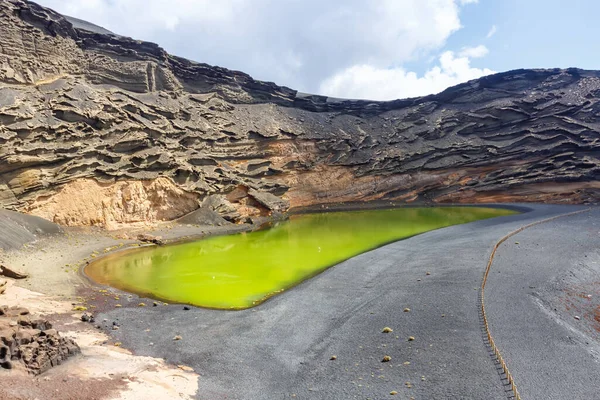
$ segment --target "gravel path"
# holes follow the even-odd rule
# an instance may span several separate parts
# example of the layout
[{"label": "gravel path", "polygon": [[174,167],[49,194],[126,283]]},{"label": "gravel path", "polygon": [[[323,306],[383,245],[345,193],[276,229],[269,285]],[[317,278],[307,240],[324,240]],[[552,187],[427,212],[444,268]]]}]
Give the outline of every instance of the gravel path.
[{"label": "gravel path", "polygon": [[600,309],[600,209],[594,209],[588,212],[555,220],[529,228],[512,237],[499,248],[486,287],[486,307],[491,331],[508,365],[523,399],[599,399],[598,382],[600,375],[599,353],[600,320],[594,320],[594,311]]},{"label": "gravel path", "polygon": [[[492,247],[499,238],[525,224],[583,207],[535,205],[532,212],[446,228],[394,243],[350,259],[253,309],[233,312],[199,309],[184,310],[182,305],[119,308],[98,316],[113,337],[138,354],[162,357],[171,363],[191,365],[199,375],[199,399],[343,399],[388,398],[393,390],[399,393],[395,398],[436,399],[507,399],[505,389],[482,340],[478,310],[478,288]],[[541,359],[527,367],[530,354],[522,351],[510,352],[516,330],[508,325],[518,318],[525,306],[500,306],[494,303],[497,298],[522,300],[531,312],[518,329],[527,332],[528,342],[565,328],[558,322],[540,326],[526,322],[533,317],[545,319],[546,314],[522,286],[540,286],[556,275],[546,274],[531,284],[517,275],[521,267],[491,276],[486,291],[486,304],[492,329],[514,375],[524,399],[554,398],[535,395],[523,382],[530,381],[532,387],[547,386],[546,377],[534,370],[561,361],[557,359]],[[571,218],[559,219],[550,226],[541,225],[537,228],[558,233],[548,238],[547,249],[555,273],[563,273],[578,267],[561,247],[552,244],[565,238],[563,223],[585,227],[595,223],[593,218],[583,216],[573,222]],[[597,370],[586,369],[594,361],[580,340],[568,344],[576,351],[571,358],[582,361],[581,368],[571,364],[550,388],[581,374],[580,385],[598,376]],[[510,264],[503,258],[514,255],[512,250],[502,248],[497,255],[499,265]],[[120,323],[120,330],[110,331],[113,321]],[[578,398],[560,392],[557,398]],[[517,274],[509,279],[495,279],[510,274]],[[382,333],[384,327],[392,328],[394,332]],[[381,362],[385,355],[391,356],[390,362]],[[172,340],[178,334],[182,340]]]}]

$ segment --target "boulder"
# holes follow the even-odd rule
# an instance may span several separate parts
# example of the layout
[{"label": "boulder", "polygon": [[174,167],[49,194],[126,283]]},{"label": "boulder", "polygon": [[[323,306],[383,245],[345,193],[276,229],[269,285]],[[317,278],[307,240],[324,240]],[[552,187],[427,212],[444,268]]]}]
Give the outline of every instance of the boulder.
[{"label": "boulder", "polygon": [[222,216],[225,220],[232,221],[238,221],[241,216],[240,215],[236,207],[232,203],[228,201],[224,195],[211,195],[203,200],[201,207],[211,210]]},{"label": "boulder", "polygon": [[259,203],[263,206],[272,211],[280,213],[287,211],[289,209],[290,205],[289,201],[285,200],[267,192],[260,192],[254,189],[249,189],[248,195],[255,199]]},{"label": "boulder", "polygon": [[230,224],[230,222],[225,219],[215,211],[209,208],[201,207],[195,211],[177,220],[177,222],[184,224],[195,225],[221,226]]},{"label": "boulder", "polygon": [[161,236],[156,236],[149,234],[141,234],[137,236],[137,240],[142,242],[155,244],[158,245],[163,245],[164,243]]},{"label": "boulder", "polygon": [[69,356],[79,353],[79,348],[75,342],[68,338],[61,337],[58,331],[54,329],[49,321],[39,318],[31,320],[26,309],[19,307],[0,307],[0,347],[0,367],[6,369],[12,369],[16,363],[22,364],[29,373],[36,375],[42,373],[66,360]]},{"label": "boulder", "polygon": [[19,272],[7,267],[3,265],[0,265],[0,275],[6,276],[6,277],[14,279],[24,279],[29,277],[29,274]]}]

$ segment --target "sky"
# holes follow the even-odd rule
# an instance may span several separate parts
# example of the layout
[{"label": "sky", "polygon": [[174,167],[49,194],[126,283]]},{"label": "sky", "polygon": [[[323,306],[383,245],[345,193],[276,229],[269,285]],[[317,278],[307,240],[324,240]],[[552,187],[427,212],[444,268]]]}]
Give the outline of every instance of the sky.
[{"label": "sky", "polygon": [[417,0],[36,0],[40,4],[64,14],[86,20],[122,35],[157,43],[170,53],[193,60],[245,72],[259,80],[270,81],[304,92],[344,98],[387,100],[438,93],[450,86],[493,73],[522,68],[578,67],[588,69],[600,69],[599,23],[600,1],[594,0]]}]

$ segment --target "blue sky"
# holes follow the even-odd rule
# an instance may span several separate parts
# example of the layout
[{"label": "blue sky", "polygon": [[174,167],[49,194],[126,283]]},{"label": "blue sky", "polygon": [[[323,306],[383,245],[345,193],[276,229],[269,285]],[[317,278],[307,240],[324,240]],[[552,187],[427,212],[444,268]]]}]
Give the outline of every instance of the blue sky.
[{"label": "blue sky", "polygon": [[[472,63],[477,67],[487,67],[497,71],[503,71],[520,68],[530,68],[577,67],[587,69],[600,69],[600,46],[598,42],[600,35],[600,2],[591,0],[480,0],[478,4],[472,4],[461,9],[460,18],[464,28],[449,36],[446,47],[455,48],[482,43],[489,49],[489,55]],[[496,33],[486,41],[485,36],[494,24],[497,28]]]},{"label": "blue sky", "polygon": [[521,68],[579,67],[589,69],[600,68],[596,42],[600,34],[600,24],[596,20],[600,12],[600,2],[593,0],[424,0],[218,0],[38,0],[42,4],[68,15],[84,19],[123,35],[158,43],[171,53],[198,61],[243,71],[258,79],[272,81],[302,91],[339,97],[380,99],[384,100],[437,93],[449,86],[492,73]]}]

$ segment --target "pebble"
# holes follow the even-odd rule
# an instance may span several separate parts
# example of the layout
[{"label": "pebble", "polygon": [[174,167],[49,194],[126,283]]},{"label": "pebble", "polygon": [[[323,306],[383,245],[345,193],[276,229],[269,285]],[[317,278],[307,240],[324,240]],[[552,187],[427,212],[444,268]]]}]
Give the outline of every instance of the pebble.
[{"label": "pebble", "polygon": [[330,358],[330,360],[336,360],[337,358],[337,356],[336,355],[332,355]]},{"label": "pebble", "polygon": [[182,336],[178,335],[176,335],[173,339],[173,340],[178,341],[178,340],[182,340]]},{"label": "pebble", "polygon": [[414,341],[415,339],[415,337],[411,336],[409,336],[408,341]]},{"label": "pebble", "polygon": [[185,307],[184,305],[183,310],[190,310],[190,307],[186,306]]},{"label": "pebble", "polygon": [[409,308],[404,308],[403,312],[404,311],[405,312],[409,312],[412,310]]},{"label": "pebble", "polygon": [[384,327],[382,331],[384,333],[389,333],[393,332],[393,329],[389,327]]},{"label": "pebble", "polygon": [[392,391],[391,390],[390,395],[395,395],[399,392],[395,391]]},{"label": "pebble", "polygon": [[382,360],[382,362],[387,362],[391,361],[391,356],[387,355],[385,355]]},{"label": "pebble", "polygon": [[575,316],[574,317],[576,320],[580,320],[580,317],[579,316]]}]

